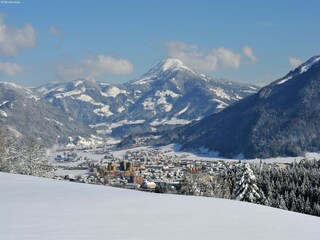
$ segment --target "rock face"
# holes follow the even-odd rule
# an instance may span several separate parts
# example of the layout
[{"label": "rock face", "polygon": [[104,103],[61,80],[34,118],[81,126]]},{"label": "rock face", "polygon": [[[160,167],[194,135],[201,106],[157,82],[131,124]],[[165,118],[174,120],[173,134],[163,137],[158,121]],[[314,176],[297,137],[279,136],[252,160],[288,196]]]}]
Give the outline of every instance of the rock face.
[{"label": "rock face", "polygon": [[34,95],[30,89],[27,89],[12,83],[0,82],[0,126],[2,131],[7,131],[8,134],[19,136],[31,137],[37,139],[47,146],[57,143],[66,143],[83,139],[94,138],[95,131],[79,122],[70,115],[56,108]]},{"label": "rock face", "polygon": [[78,80],[65,83],[55,83],[40,87],[36,89],[42,99],[66,112],[70,114],[76,119],[93,128],[103,134],[112,134],[118,136],[125,136],[132,133],[147,132],[163,129],[172,128],[173,126],[186,124],[219,111],[239,100],[257,91],[257,87],[250,85],[236,83],[222,80],[209,78],[202,74],[198,74],[187,67],[180,60],[174,59],[166,59],[137,79],[121,85],[112,85],[100,82],[93,82],[82,80]]},{"label": "rock face", "polygon": [[196,148],[204,146],[219,152],[221,156],[232,157],[242,154],[247,158],[263,158],[281,156],[294,156],[301,155],[306,151],[319,151],[320,145],[320,56],[315,56],[294,70],[290,72],[284,77],[263,88],[257,93],[245,98],[231,106],[220,112],[212,115],[198,122],[182,127],[175,129],[173,132],[165,134],[162,138],[161,142],[179,142],[183,144],[183,148],[187,149]]}]

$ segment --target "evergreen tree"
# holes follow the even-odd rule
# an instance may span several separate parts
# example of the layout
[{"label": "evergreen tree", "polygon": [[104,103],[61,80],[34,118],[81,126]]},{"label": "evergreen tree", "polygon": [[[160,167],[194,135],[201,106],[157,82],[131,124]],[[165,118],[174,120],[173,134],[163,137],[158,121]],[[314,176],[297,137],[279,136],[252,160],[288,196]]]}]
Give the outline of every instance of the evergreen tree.
[{"label": "evergreen tree", "polygon": [[235,195],[236,196],[236,200],[243,201],[259,203],[263,203],[265,202],[265,198],[261,190],[257,187],[256,182],[256,178],[248,163],[244,164],[240,164],[241,173],[239,178],[237,180]]},{"label": "evergreen tree", "polygon": [[288,210],[285,202],[282,196],[280,195],[278,198],[278,206],[277,207],[281,209]]}]

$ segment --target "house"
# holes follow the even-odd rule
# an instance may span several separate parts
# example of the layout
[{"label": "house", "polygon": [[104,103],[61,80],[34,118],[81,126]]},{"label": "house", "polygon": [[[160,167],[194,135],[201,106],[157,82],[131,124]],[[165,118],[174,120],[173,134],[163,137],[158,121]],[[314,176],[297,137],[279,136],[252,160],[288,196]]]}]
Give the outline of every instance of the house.
[{"label": "house", "polygon": [[133,162],[125,161],[121,161],[120,164],[120,171],[132,171],[134,167],[134,163]]},{"label": "house", "polygon": [[142,184],[144,182],[144,178],[143,175],[139,174],[132,174],[130,177],[130,183]]}]

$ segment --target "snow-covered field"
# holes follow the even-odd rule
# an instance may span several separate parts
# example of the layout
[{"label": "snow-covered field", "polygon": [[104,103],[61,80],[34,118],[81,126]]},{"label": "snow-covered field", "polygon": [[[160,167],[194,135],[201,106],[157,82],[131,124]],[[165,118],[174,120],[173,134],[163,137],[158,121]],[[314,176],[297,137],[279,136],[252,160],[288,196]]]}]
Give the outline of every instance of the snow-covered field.
[{"label": "snow-covered field", "polygon": [[[113,149],[111,144],[110,147],[111,152],[116,158],[121,159],[124,157],[127,151],[149,150],[158,149],[165,155],[172,157],[176,156],[181,157],[184,159],[206,161],[246,161],[252,163],[259,163],[260,161],[268,163],[290,163],[295,161],[298,162],[305,158],[311,160],[316,159],[320,159],[320,152],[310,152],[305,154],[305,156],[293,157],[281,157],[262,159],[244,159],[241,153],[238,157],[231,159],[220,157],[218,152],[210,151],[204,148],[201,148],[197,151],[189,152],[181,151],[181,145],[177,144],[170,144],[165,146],[155,147],[151,146],[135,147],[127,149],[119,150]],[[76,166],[80,163],[85,161],[67,162],[58,162],[54,160],[57,154],[62,154],[62,152],[59,152],[57,147],[48,150],[48,156],[49,162],[55,166],[59,165],[62,166],[69,167]],[[106,154],[96,154],[91,151],[74,150],[79,157],[86,158],[93,161],[100,162]]]},{"label": "snow-covered field", "polygon": [[320,233],[320,218],[238,201],[199,197],[155,194],[100,186],[66,182],[27,176],[0,173],[0,240],[55,240],[59,239],[70,240],[90,239],[94,240],[119,239],[193,239],[246,240],[251,239],[258,240],[293,240],[298,239],[309,240],[319,239]]},{"label": "snow-covered field", "polygon": [[148,146],[142,147],[138,147],[134,148],[115,151],[111,153],[118,158],[123,158],[124,154],[125,156],[126,151],[130,151],[145,150],[149,149],[151,150],[156,148],[161,149],[164,154],[168,156],[183,156],[184,159],[194,160],[213,161],[221,160],[226,161],[240,161],[238,160],[247,161],[253,163],[258,163],[261,161],[268,163],[290,163],[295,161],[298,162],[305,158],[311,160],[315,158],[320,160],[320,153],[306,153],[305,156],[293,157],[281,157],[262,159],[243,159],[243,157],[239,156],[237,158],[231,159],[220,157],[218,152],[208,151],[204,148],[199,149],[198,151],[188,152],[182,151],[180,150],[181,146],[178,144],[169,144],[169,145],[157,147]]}]

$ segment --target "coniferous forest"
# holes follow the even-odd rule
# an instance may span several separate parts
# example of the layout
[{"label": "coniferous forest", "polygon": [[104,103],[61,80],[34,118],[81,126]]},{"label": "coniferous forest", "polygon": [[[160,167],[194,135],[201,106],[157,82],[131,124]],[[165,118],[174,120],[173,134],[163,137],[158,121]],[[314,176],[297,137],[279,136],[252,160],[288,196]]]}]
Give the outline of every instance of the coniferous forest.
[{"label": "coniferous forest", "polygon": [[251,164],[245,163],[231,164],[226,168],[214,177],[210,177],[202,174],[190,174],[186,176],[182,182],[181,186],[177,194],[225,198],[256,203],[286,210],[298,212],[318,216],[320,216],[320,160],[302,160],[302,161],[288,164],[281,166],[269,163]]}]

